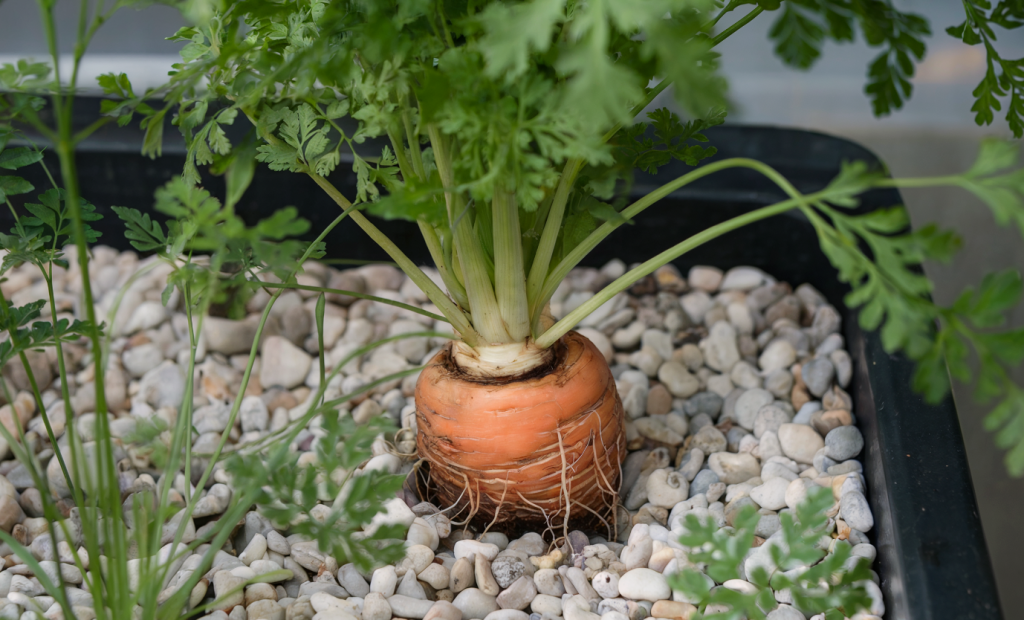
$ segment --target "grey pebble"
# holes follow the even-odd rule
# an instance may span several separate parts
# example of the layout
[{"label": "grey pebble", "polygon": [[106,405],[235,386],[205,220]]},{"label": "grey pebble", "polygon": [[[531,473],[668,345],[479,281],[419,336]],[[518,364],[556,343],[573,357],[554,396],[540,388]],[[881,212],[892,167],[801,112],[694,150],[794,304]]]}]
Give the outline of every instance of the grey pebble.
[{"label": "grey pebble", "polygon": [[821,397],[830,387],[835,376],[835,368],[829,359],[822,357],[818,357],[809,361],[802,366],[801,372],[803,380],[811,394],[817,397]]},{"label": "grey pebble", "polygon": [[691,417],[703,413],[708,415],[713,419],[721,412],[723,404],[723,398],[719,395],[713,392],[706,391],[695,394],[687,400],[684,408],[684,412]]},{"label": "grey pebble", "polygon": [[706,493],[712,484],[719,482],[719,477],[715,472],[709,469],[699,471],[689,486],[689,493],[688,497],[692,498],[697,495]]},{"label": "grey pebble", "polygon": [[858,455],[863,448],[864,444],[863,434],[854,426],[840,426],[831,430],[825,437],[825,456],[837,461],[844,461],[852,458]]},{"label": "grey pebble", "polygon": [[864,494],[854,491],[843,495],[840,501],[840,509],[843,520],[852,528],[861,532],[866,532],[871,530],[874,524],[872,513]]}]

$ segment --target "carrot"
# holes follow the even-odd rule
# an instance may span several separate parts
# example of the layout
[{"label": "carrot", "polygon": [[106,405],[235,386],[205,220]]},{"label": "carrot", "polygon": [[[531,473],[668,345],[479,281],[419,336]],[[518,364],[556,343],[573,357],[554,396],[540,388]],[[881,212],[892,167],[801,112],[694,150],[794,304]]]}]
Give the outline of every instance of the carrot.
[{"label": "carrot", "polygon": [[552,363],[522,377],[510,379],[482,379],[466,375],[451,361],[450,345],[437,354],[419,378],[415,395],[419,431],[417,441],[419,455],[429,463],[430,490],[442,506],[460,505],[458,509],[478,524],[493,524],[506,530],[539,521],[558,528],[569,514],[569,522],[595,526],[603,520],[608,525],[617,497],[621,463],[626,456],[623,408],[610,370],[600,351],[585,337],[570,331],[556,344]]}]

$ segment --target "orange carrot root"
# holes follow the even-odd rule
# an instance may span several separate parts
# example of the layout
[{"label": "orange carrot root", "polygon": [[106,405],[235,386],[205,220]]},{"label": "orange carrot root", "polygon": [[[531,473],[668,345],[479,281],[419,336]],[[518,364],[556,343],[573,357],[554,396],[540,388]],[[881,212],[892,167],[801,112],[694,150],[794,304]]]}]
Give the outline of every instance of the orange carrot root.
[{"label": "orange carrot root", "polygon": [[419,455],[430,467],[430,493],[441,506],[467,503],[473,523],[507,530],[539,522],[554,530],[569,531],[567,522],[605,529],[616,520],[620,466],[626,455],[623,411],[608,364],[590,341],[572,331],[556,345],[554,365],[523,378],[508,380],[483,380],[466,376],[452,363],[446,347],[421,374],[416,389]]}]

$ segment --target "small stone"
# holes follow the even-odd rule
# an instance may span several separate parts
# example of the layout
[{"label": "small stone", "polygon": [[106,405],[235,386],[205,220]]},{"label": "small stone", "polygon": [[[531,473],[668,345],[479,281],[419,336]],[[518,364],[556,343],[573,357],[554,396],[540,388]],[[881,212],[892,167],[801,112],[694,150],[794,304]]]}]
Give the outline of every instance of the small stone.
[{"label": "small stone", "polygon": [[136,332],[152,329],[157,327],[167,319],[167,311],[161,303],[153,301],[146,301],[137,306],[123,329],[118,331],[126,335],[132,334]]},{"label": "small stone", "polygon": [[258,327],[258,321],[249,319],[238,321],[219,317],[207,316],[204,320],[204,328],[202,334],[208,351],[231,355],[249,352]]},{"label": "small stone", "polygon": [[14,526],[25,520],[25,514],[21,507],[14,497],[8,495],[0,496],[0,528],[5,532],[10,533]]},{"label": "small stone", "polygon": [[390,620],[393,612],[390,605],[384,595],[376,592],[365,594],[364,597],[361,616],[362,620]]},{"label": "small stone", "polygon": [[660,357],[664,360],[668,360],[672,358],[673,352],[673,345],[671,335],[664,331],[655,329],[646,329],[641,336],[641,348],[651,348]]},{"label": "small stone", "polygon": [[483,554],[476,554],[475,557],[474,575],[477,588],[482,592],[490,596],[496,596],[500,593],[500,589],[491,571],[490,563]]},{"label": "small stone", "polygon": [[488,614],[483,620],[530,620],[530,615],[524,611],[513,609],[499,609]]},{"label": "small stone", "polygon": [[499,609],[494,596],[488,595],[476,588],[468,588],[457,595],[452,604],[462,611],[464,620],[482,620],[490,613]]},{"label": "small stone", "polygon": [[401,579],[396,589],[396,594],[422,600],[427,600],[426,594],[419,582],[417,578],[417,574],[412,570],[408,570]]},{"label": "small stone", "polygon": [[805,620],[805,615],[795,608],[787,604],[780,604],[777,608],[768,614],[766,620]]},{"label": "small stone", "polygon": [[293,344],[285,338],[280,336],[269,336],[263,344],[260,371],[260,382],[264,387],[279,386],[290,389],[301,385],[305,380],[312,363],[311,357],[304,351]]},{"label": "small stone", "polygon": [[614,349],[611,341],[605,334],[593,328],[587,327],[577,329],[578,333],[591,341],[606,360],[606,362],[611,362],[614,354]]},{"label": "small stone", "polygon": [[702,368],[704,364],[703,357],[699,347],[692,343],[686,343],[677,352],[673,354],[673,358],[683,363],[691,372],[695,372]]},{"label": "small stone", "polygon": [[602,598],[607,599],[617,598],[619,594],[618,584],[620,579],[619,575],[615,573],[606,571],[602,571],[593,576],[592,583],[592,587]]},{"label": "small stone", "polygon": [[711,469],[704,469],[699,472],[689,486],[689,497],[692,498],[698,495],[705,494],[712,485],[721,482],[716,472]]},{"label": "small stone", "polygon": [[395,497],[384,502],[384,511],[376,514],[372,519],[370,524],[365,527],[364,531],[367,535],[371,535],[380,527],[386,525],[398,525],[406,528],[412,525],[416,516],[408,506],[403,499]]},{"label": "small stone", "polygon": [[671,411],[673,396],[665,386],[659,383],[650,388],[647,395],[646,412],[649,415],[663,415]]},{"label": "small stone", "polygon": [[457,594],[475,584],[475,573],[473,563],[467,558],[458,558],[451,569],[449,587],[453,592]]},{"label": "small stone", "polygon": [[813,482],[804,478],[797,478],[789,483],[786,490],[785,497],[786,506],[793,510],[798,505],[805,500],[808,494],[809,490],[815,486]]},{"label": "small stone", "polygon": [[238,557],[241,562],[247,566],[251,565],[255,560],[262,559],[267,550],[267,539],[261,534],[256,534]]},{"label": "small stone", "polygon": [[681,398],[688,398],[696,393],[700,387],[700,381],[692,374],[680,363],[671,361],[663,364],[658,371],[658,379],[668,390],[673,396]]},{"label": "small stone", "polygon": [[828,358],[820,357],[811,360],[803,364],[801,368],[801,376],[804,382],[811,394],[817,397],[822,397],[831,385],[835,375],[835,369],[831,361]]},{"label": "small stone", "polygon": [[625,327],[617,330],[612,334],[611,341],[615,348],[621,350],[628,350],[637,346],[641,339],[642,335],[646,328],[643,322],[636,321]]},{"label": "small stone", "polygon": [[671,598],[671,590],[665,576],[658,572],[647,568],[637,568],[626,573],[619,578],[619,593],[624,598],[639,601],[659,601]]},{"label": "small stone", "polygon": [[660,600],[654,602],[651,611],[652,618],[663,618],[671,620],[689,620],[694,616],[697,611],[697,607],[689,603],[678,601]]},{"label": "small stone", "polygon": [[131,377],[137,378],[141,377],[164,361],[164,356],[159,346],[152,343],[144,343],[126,350],[122,355],[122,365]]},{"label": "small stone", "polygon": [[746,266],[740,266],[731,269],[725,273],[720,289],[724,291],[732,290],[749,291],[773,280],[770,276],[758,268]]},{"label": "small stone", "polygon": [[537,595],[537,590],[531,577],[527,576],[521,576],[496,597],[496,602],[501,609],[510,609],[521,610],[526,609]]},{"label": "small stone", "polygon": [[552,618],[559,617],[562,612],[562,601],[561,596],[548,595],[544,594],[539,594],[532,602],[530,608],[536,614]]},{"label": "small stone", "polygon": [[264,599],[253,602],[246,607],[247,620],[285,620],[286,616],[286,610],[276,600]]},{"label": "small stone", "polygon": [[[244,604],[244,592],[240,586],[245,583],[246,579],[236,576],[227,570],[221,570],[214,574],[213,579],[214,592],[218,599],[219,603],[218,609],[227,611],[238,605]],[[229,595],[226,593],[237,589],[237,591]]]},{"label": "small stone", "polygon": [[736,402],[734,413],[734,418],[741,427],[747,430],[753,430],[756,418],[761,408],[774,402],[774,398],[771,393],[766,390],[759,388],[747,390],[741,394]]},{"label": "small stone", "polygon": [[788,457],[799,463],[812,464],[816,452],[824,447],[824,440],[811,426],[790,423],[781,425],[778,431],[778,436],[783,453]]},{"label": "small stone", "polygon": [[719,430],[713,426],[708,425],[700,429],[693,437],[690,444],[691,447],[699,449],[705,454],[712,454],[724,451],[727,447],[727,440],[724,434]]},{"label": "small stone", "polygon": [[778,477],[770,479],[763,484],[752,489],[749,494],[750,498],[763,508],[771,510],[779,510],[787,506],[785,497],[790,481],[785,478]]},{"label": "small stone", "polygon": [[707,266],[693,266],[690,271],[687,278],[690,287],[711,293],[717,291],[722,282],[723,276],[723,272],[718,268]]},{"label": "small stone", "polygon": [[459,540],[454,547],[454,554],[456,559],[467,558],[473,555],[481,555],[489,561],[494,560],[500,551],[497,545],[471,540]]},{"label": "small stone", "polygon": [[416,599],[401,595],[396,595],[389,597],[387,601],[391,608],[394,617],[413,619],[423,619],[435,603],[434,601]]},{"label": "small stone", "polygon": [[259,431],[263,431],[267,430],[269,423],[269,412],[265,403],[259,396],[249,396],[244,398],[240,406],[239,415],[241,426],[243,432]]},{"label": "small stone", "polygon": [[535,532],[528,532],[516,540],[510,543],[508,549],[513,550],[520,551],[530,556],[538,556],[546,552],[547,546],[541,535]]},{"label": "small stone", "polygon": [[450,571],[443,564],[431,563],[417,575],[419,580],[429,585],[436,590],[447,589],[450,583]]},{"label": "small stone", "polygon": [[703,465],[705,454],[700,448],[695,447],[688,451],[677,469],[679,472],[687,481],[692,481]]},{"label": "small stone", "polygon": [[849,355],[846,351],[840,349],[829,353],[829,359],[835,368],[836,376],[836,380],[841,387],[847,388],[852,378],[852,361]]},{"label": "small stone", "polygon": [[641,436],[652,440],[659,443],[665,444],[674,448],[683,443],[683,436],[668,428],[663,420],[664,416],[657,417],[643,417],[636,420],[634,424],[637,431]]},{"label": "small stone", "polygon": [[[397,573],[394,566],[385,566],[375,570],[371,577],[370,588],[370,592],[380,593],[386,598],[390,598],[395,592],[398,582]],[[293,553],[296,546],[293,544]]]},{"label": "small stone", "polygon": [[263,600],[270,600],[276,602],[277,598],[277,593],[273,585],[269,583],[254,583],[245,587],[245,604],[247,607],[253,603]]},{"label": "small stone", "polygon": [[871,510],[865,497],[862,493],[855,491],[844,494],[840,500],[840,512],[843,518],[850,527],[861,532],[867,532],[871,530],[874,524]]},{"label": "small stone", "polygon": [[655,506],[662,507],[669,509],[673,507],[678,503],[686,500],[688,496],[688,481],[682,474],[664,469],[658,469],[651,473],[646,484],[648,501]]},{"label": "small stone", "polygon": [[816,411],[810,415],[810,424],[820,435],[827,436],[834,429],[843,426],[851,426],[853,422],[852,416],[849,411],[838,409],[837,410],[821,411]]},{"label": "small stone", "polygon": [[844,461],[852,458],[858,455],[864,446],[864,440],[860,430],[853,426],[840,426],[829,431],[825,438],[825,456],[837,461]]},{"label": "small stone", "polygon": [[729,372],[740,358],[736,340],[736,329],[726,321],[719,321],[712,326],[708,337],[701,341],[701,349],[707,366],[720,372]]},{"label": "small stone", "polygon": [[753,435],[759,439],[767,432],[777,433],[782,424],[790,423],[792,416],[786,411],[774,405],[764,405],[757,413],[754,420],[753,429]]},{"label": "small stone", "polygon": [[139,390],[135,398],[139,398],[156,409],[163,407],[170,407],[176,410],[180,407],[185,385],[183,373],[176,363],[168,360],[146,373],[140,381]]},{"label": "small stone", "polygon": [[796,360],[796,350],[790,342],[782,339],[778,339],[771,342],[764,350],[758,360],[759,366],[766,374],[776,370],[785,369],[789,368]]},{"label": "small stone", "polygon": [[525,561],[514,555],[503,555],[498,557],[491,564],[491,571],[500,588],[507,588],[526,573]]},{"label": "small stone", "polygon": [[732,484],[741,483],[760,474],[760,467],[756,458],[747,453],[735,454],[724,452],[718,452],[710,456],[708,460],[709,467],[718,476],[718,480],[728,485]]},{"label": "small stone", "polygon": [[684,412],[691,417],[699,414],[704,413],[713,418],[717,417],[721,411],[724,402],[722,396],[714,392],[707,391],[698,393],[689,398],[684,406]]},{"label": "small stone", "polygon": [[535,585],[541,595],[546,595],[554,597],[560,597],[566,593],[559,572],[552,568],[538,569],[533,576]]},{"label": "small stone", "polygon": [[430,607],[423,620],[462,620],[462,611],[450,603],[450,601],[439,600]]}]

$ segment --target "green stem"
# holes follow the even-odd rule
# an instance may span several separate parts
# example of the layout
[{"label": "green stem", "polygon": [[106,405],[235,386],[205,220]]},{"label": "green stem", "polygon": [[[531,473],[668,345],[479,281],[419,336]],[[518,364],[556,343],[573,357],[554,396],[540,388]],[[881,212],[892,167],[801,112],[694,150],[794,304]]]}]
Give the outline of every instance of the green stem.
[{"label": "green stem", "polygon": [[758,161],[745,158],[732,158],[702,166],[662,186],[639,199],[622,211],[622,218],[614,221],[606,221],[564,257],[546,278],[544,286],[538,297],[533,300],[534,308],[542,308],[550,299],[558,285],[579,262],[585,257],[602,241],[623,223],[679,188],[718,171],[734,167],[749,167],[757,170],[774,172],[767,166]]},{"label": "green stem", "polygon": [[513,193],[499,187],[495,189],[492,201],[492,208],[495,266],[495,290],[497,304],[509,336],[515,341],[525,341],[530,333],[530,325],[523,263],[522,240],[517,203]]},{"label": "green stem", "polygon": [[454,233],[455,250],[462,272],[473,325],[483,341],[477,344],[494,344],[512,341],[504,325],[487,268],[484,253],[474,232],[468,211],[470,206],[464,204],[464,197],[453,190],[455,186],[448,141],[436,126],[430,124],[428,131],[435,156],[435,160],[445,193],[450,225]]},{"label": "green stem", "polygon": [[74,135],[73,140],[76,145],[96,131],[104,126],[113,120],[113,117],[109,117],[105,116],[98,119]]},{"label": "green stem", "polygon": [[422,180],[426,180],[426,174],[424,166],[418,137],[411,121],[408,109],[403,109],[402,118],[407,140],[409,144],[409,150],[412,156],[412,161],[414,170],[417,176]]},{"label": "green stem", "polygon": [[577,171],[581,162],[577,159],[569,159],[564,167],[545,221],[543,231],[532,262],[526,286],[527,299],[530,305],[529,309],[534,335],[539,334],[539,318],[546,301],[540,295],[548,275],[551,260],[560,231],[565,210]]},{"label": "green stem", "polygon": [[742,3],[738,0],[731,0],[713,19],[702,27],[701,30],[705,32],[712,30],[717,23],[728,13],[732,11]]},{"label": "green stem", "polygon": [[326,374],[325,359],[326,353],[324,343],[324,324],[326,305],[326,299],[325,294],[321,293],[317,299],[315,310],[315,317],[317,330],[319,369],[319,376],[320,384],[324,386],[326,379]]},{"label": "green stem", "polygon": [[713,48],[750,22],[763,12],[764,9],[760,6],[759,5],[720,33],[711,39],[711,45]]},{"label": "green stem", "polygon": [[447,322],[447,318],[412,305],[372,295],[351,291],[291,283],[277,283],[260,281],[259,286],[266,289],[284,289],[303,290],[313,292],[345,295],[361,299],[366,299],[410,311],[432,319]]},{"label": "green stem", "polygon": [[[479,342],[480,336],[466,318],[464,314],[424,272],[417,266],[388,238],[361,213],[353,208],[349,215],[396,263],[400,269],[410,277],[413,281],[441,311],[468,344]],[[330,182],[313,172],[306,172],[341,208],[348,210],[353,206]]]},{"label": "green stem", "polygon": [[807,199],[801,198],[788,200],[756,210],[709,228],[695,235],[650,259],[623,275],[556,323],[537,339],[536,344],[542,348],[549,347],[586,317],[617,294],[629,288],[639,279],[653,272],[659,267],[704,243],[731,231],[756,221],[780,214],[803,204]]},{"label": "green stem", "polygon": [[456,303],[467,308],[469,304],[465,289],[449,268],[450,258],[445,255],[444,249],[436,232],[431,224],[422,220],[416,220],[432,259],[449,293]]}]

